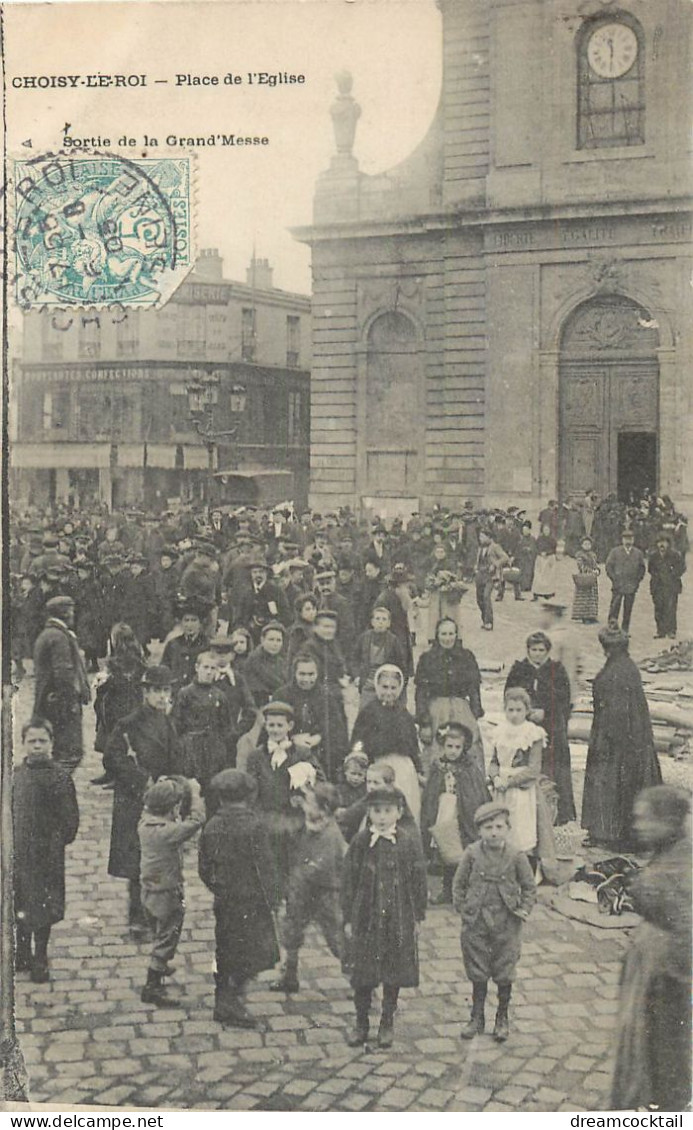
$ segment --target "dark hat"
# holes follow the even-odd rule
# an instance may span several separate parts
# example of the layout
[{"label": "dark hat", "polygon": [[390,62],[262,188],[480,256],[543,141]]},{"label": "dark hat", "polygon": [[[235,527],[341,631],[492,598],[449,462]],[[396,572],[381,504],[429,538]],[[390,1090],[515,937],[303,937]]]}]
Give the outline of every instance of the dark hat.
[{"label": "dark hat", "polygon": [[49,614],[58,614],[67,610],[74,609],[75,605],[75,601],[71,596],[64,595],[57,595],[48,600],[45,605],[45,611]]},{"label": "dark hat", "polygon": [[169,667],[165,665],[154,665],[146,668],[141,681],[143,685],[155,689],[160,689],[167,688],[173,685],[174,679],[173,673]]},{"label": "dark hat", "polygon": [[178,559],[178,552],[176,548],[172,546],[168,545],[164,545],[159,552],[159,557],[168,556],[173,560]]},{"label": "dark hat", "polygon": [[339,556],[337,563],[338,570],[354,570],[357,564],[355,558],[351,555],[346,553]]},{"label": "dark hat", "polygon": [[257,557],[254,557],[248,561],[247,566],[250,569],[261,569],[269,573],[270,567],[267,562]]},{"label": "dark hat", "polygon": [[262,707],[262,714],[266,717],[270,715],[281,715],[293,721],[294,716],[294,709],[290,704],[279,701],[271,701]]},{"label": "dark hat", "polygon": [[656,538],[656,544],[665,543],[670,546],[672,542],[671,536],[665,532],[660,532]]},{"label": "dark hat", "polygon": [[318,609],[316,616],[316,621],[320,619],[329,620],[336,622],[338,621],[338,613],[331,609]]},{"label": "dark hat", "polygon": [[298,542],[286,540],[283,538],[278,539],[281,540],[287,553],[298,553],[299,547]]},{"label": "dark hat", "polygon": [[393,787],[382,786],[366,794],[366,801],[368,806],[378,803],[391,804],[397,805],[398,807],[402,805],[402,793]]},{"label": "dark hat", "polygon": [[59,543],[59,539],[57,535],[53,533],[45,533],[42,539],[42,543],[45,548],[56,548]]},{"label": "dark hat", "polygon": [[149,565],[149,561],[148,557],[143,554],[133,553],[128,556],[127,559],[128,563],[132,565],[138,565],[147,566]]},{"label": "dark hat", "polygon": [[218,634],[209,640],[208,647],[213,650],[221,652],[229,651],[233,651],[233,643],[230,636]]},{"label": "dark hat", "polygon": [[503,815],[509,819],[509,809],[506,804],[500,801],[492,801],[483,804],[477,808],[474,814],[474,822],[477,827],[497,816]]},{"label": "dark hat", "polygon": [[180,596],[177,606],[177,614],[180,619],[187,615],[194,616],[201,620],[205,617],[209,609],[203,606],[201,602],[185,598]]},{"label": "dark hat", "polygon": [[316,581],[333,579],[335,577],[335,573],[333,569],[327,568],[328,569],[323,569],[315,573],[315,579]]},{"label": "dark hat", "polygon": [[286,628],[279,620],[271,620],[261,628],[261,637],[263,637],[270,631],[280,631],[285,637],[286,633]]},{"label": "dark hat", "polygon": [[218,773],[211,779],[210,788],[225,800],[243,800],[253,793],[253,781],[247,774],[237,768],[228,768]]}]

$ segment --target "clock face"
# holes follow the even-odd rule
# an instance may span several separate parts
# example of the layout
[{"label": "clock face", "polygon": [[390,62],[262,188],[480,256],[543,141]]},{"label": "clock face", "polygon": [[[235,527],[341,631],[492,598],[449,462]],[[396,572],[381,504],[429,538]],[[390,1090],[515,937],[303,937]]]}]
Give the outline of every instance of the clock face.
[{"label": "clock face", "polygon": [[631,68],[637,57],[638,43],[635,33],[629,25],[614,22],[600,25],[590,37],[587,49],[587,57],[592,70],[600,77],[610,79],[619,78]]}]

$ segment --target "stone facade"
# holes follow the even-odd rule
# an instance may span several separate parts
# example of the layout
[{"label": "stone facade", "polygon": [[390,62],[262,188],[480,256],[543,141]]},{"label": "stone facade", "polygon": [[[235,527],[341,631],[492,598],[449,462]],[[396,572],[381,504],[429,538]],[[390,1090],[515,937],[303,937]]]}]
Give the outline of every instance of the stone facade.
[{"label": "stone facade", "polygon": [[690,193],[689,97],[691,8],[684,0],[635,0],[617,9],[592,0],[441,0],[443,67],[441,101],[428,134],[417,151],[397,168],[373,177],[362,174],[352,151],[359,111],[344,75],[333,111],[338,152],[316,187],[313,227],[295,233],[313,247],[313,347],[310,499],[321,510],[345,502],[359,509],[406,514],[439,501],[451,505],[470,497],[496,507],[514,502],[531,511],[552,498],[597,489],[601,495],[649,486],[682,501],[693,493],[693,465],[688,454],[691,432]]}]

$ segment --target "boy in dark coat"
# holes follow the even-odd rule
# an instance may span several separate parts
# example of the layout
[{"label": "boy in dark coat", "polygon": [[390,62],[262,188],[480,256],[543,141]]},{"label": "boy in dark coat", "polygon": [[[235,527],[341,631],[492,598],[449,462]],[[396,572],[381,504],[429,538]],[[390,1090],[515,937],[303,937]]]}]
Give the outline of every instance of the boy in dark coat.
[{"label": "boy in dark coat", "polygon": [[338,958],[342,957],[344,946],[339,895],[342,866],[346,845],[334,817],[337,801],[336,788],[326,783],[318,783],[313,790],[307,790],[303,800],[304,825],[292,846],[286,918],[283,925],[283,942],[286,953],[285,967],[281,978],[270,986],[273,991],[292,993],[299,992],[298,969],[298,955],[304,939],[305,930],[311,921],[316,921],[320,926],[332,954]]},{"label": "boy in dark coat", "polygon": [[[486,783],[485,775],[471,751],[473,736],[470,729],[457,722],[450,722],[438,729],[436,737],[440,755],[433,763],[422,795],[421,816],[421,836],[425,851],[431,851],[431,830],[439,820],[441,796],[451,794],[455,797],[455,811],[461,847],[466,848],[479,837],[473,816],[479,807],[491,799]],[[444,861],[442,890],[435,902],[439,904],[452,903],[452,886],[457,864]]]},{"label": "boy in dark coat", "polygon": [[[70,776],[51,758],[53,735],[51,724],[44,719],[34,718],[22,728],[22,740],[26,756],[14,773],[12,796],[14,836],[14,897],[17,932],[15,971],[30,971],[32,983],[44,983],[50,980],[47,953],[51,926],[63,919],[65,907],[65,846],[74,840],[78,831],[79,815],[74,785]],[[35,950],[32,955],[32,936]]]},{"label": "boy in dark coat", "polygon": [[263,969],[272,968],[279,959],[273,913],[277,906],[275,868],[267,826],[249,805],[253,790],[253,781],[240,770],[227,769],[212,779],[212,786],[220,801],[220,807],[203,829],[199,847],[199,875],[214,896],[216,959],[214,1019],[224,1024],[252,1028],[257,1023],[244,1006],[242,994],[247,981]]},{"label": "boy in dark coat", "polygon": [[345,860],[342,887],[342,905],[345,934],[351,939],[352,985],[355,991],[356,1026],[346,1041],[352,1048],[366,1043],[369,1031],[369,1014],[373,990],[378,984],[383,984],[383,1003],[377,1045],[386,1049],[392,1045],[394,1016],[400,987],[416,987],[419,982],[417,939],[418,925],[425,917],[427,901],[426,867],[418,831],[406,829],[401,822],[403,807],[400,793],[390,788],[381,788],[368,795],[370,826],[359,832],[349,846]]},{"label": "boy in dark coat", "polygon": [[143,677],[144,704],[116,724],[108,739],[104,756],[104,769],[114,780],[113,816],[108,867],[108,874],[129,879],[129,922],[134,934],[141,934],[148,928],[141,902],[140,879],[140,851],[137,829],[142,812],[143,796],[149,782],[156,782],[160,777],[179,774],[181,767],[180,744],[169,714],[173,677],[170,669],[163,665],[147,668]]},{"label": "boy in dark coat", "polygon": [[216,658],[210,650],[197,655],[194,681],[181,689],[176,699],[172,715],[175,728],[182,745],[183,761],[186,776],[195,778],[200,785],[208,818],[215,811],[217,802],[210,788],[211,779],[224,769],[234,767],[236,752],[236,732],[227,697],[217,681],[218,666]]},{"label": "boy in dark coat", "polygon": [[521,950],[521,930],[536,900],[535,880],[527,855],[509,845],[509,810],[502,802],[492,801],[478,807],[475,817],[480,839],[465,850],[453,881],[453,906],[462,919],[461,943],[466,973],[473,985],[472,1019],[461,1031],[462,1039],[471,1039],[485,1029],[484,1009],[489,977],[496,982],[498,989],[498,1005],[493,1036],[496,1041],[503,1042],[509,1037],[508,1008],[516,966]]}]

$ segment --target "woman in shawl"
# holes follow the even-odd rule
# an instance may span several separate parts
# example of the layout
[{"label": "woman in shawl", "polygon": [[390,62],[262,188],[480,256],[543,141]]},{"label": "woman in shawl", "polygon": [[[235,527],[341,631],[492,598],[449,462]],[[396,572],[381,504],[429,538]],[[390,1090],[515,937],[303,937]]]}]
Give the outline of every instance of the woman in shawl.
[{"label": "woman in shawl", "polygon": [[641,846],[654,854],[628,887],[635,909],[644,918],[634,935],[622,969],[615,1066],[610,1106],[613,1110],[648,1110],[681,1111],[689,1109],[691,1098],[691,881],[690,794],[682,788],[663,785],[646,789],[636,797],[632,828]]},{"label": "woman in shawl", "polygon": [[395,784],[405,795],[408,804],[418,824],[420,808],[419,776],[422,775],[417,729],[413,718],[399,700],[404,683],[404,677],[400,669],[392,664],[385,664],[377,670],[375,677],[375,699],[364,706],[359,712],[354,725],[351,741],[352,748],[359,742],[371,762],[387,761],[395,770]]},{"label": "woman in shawl", "polygon": [[272,698],[290,704],[294,711],[294,727],[292,738],[295,747],[300,750],[311,751],[320,759],[327,781],[336,782],[348,748],[348,729],[341,693],[325,680],[319,678],[318,663],[314,656],[304,652],[296,655],[291,666],[291,681],[277,689]]},{"label": "woman in shawl", "polygon": [[421,739],[429,745],[440,726],[452,721],[459,722],[472,732],[471,752],[482,770],[484,766],[483,746],[477,721],[484,713],[480,697],[481,675],[473,652],[463,647],[457,622],[450,617],[445,617],[437,622],[433,646],[420,656],[415,675],[416,695],[416,719],[420,728]]},{"label": "woman in shawl", "polygon": [[606,657],[605,665],[593,681],[593,719],[587,754],[582,809],[582,826],[588,831],[588,843],[607,845],[618,851],[629,850],[631,843],[631,821],[635,797],[645,787],[661,784],[662,776],[654,745],[651,721],[639,671],[628,653],[628,635],[619,628],[604,628],[598,636]]},{"label": "woman in shawl", "polygon": [[595,623],[598,618],[598,577],[600,571],[596,553],[594,552],[592,540],[589,536],[584,536],[581,541],[576,557],[577,572],[573,577],[575,591],[573,600],[572,619],[588,623]]}]

